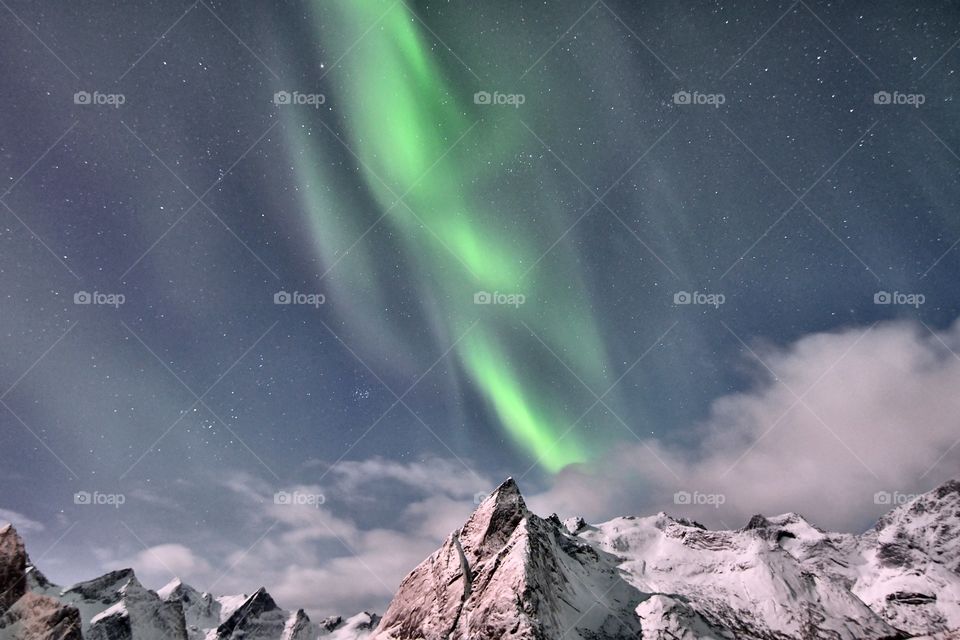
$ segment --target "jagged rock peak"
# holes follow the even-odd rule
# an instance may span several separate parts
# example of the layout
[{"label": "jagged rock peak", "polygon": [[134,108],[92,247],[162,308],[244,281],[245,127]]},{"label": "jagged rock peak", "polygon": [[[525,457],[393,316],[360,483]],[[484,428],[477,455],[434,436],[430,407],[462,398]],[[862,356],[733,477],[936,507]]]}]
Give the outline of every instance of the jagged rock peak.
[{"label": "jagged rock peak", "polygon": [[518,485],[512,477],[508,477],[505,481],[498,486],[490,495],[486,500],[491,500],[498,506],[526,511],[526,506]]},{"label": "jagged rock peak", "polygon": [[217,629],[217,638],[223,638],[232,637],[233,633],[240,630],[244,624],[251,624],[264,613],[268,612],[279,611],[279,608],[264,587],[260,587],[255,593],[247,598],[242,605],[235,610]]},{"label": "jagged rock peak", "polygon": [[130,585],[140,586],[133,569],[129,567],[109,572],[97,578],[76,584],[65,591],[66,594],[76,594],[84,598],[97,599],[109,593],[115,593]]},{"label": "jagged rock peak", "polygon": [[939,500],[951,493],[955,493],[960,494],[960,479],[951,479],[942,484],[935,489],[934,489],[933,493]]},{"label": "jagged rock peak", "polygon": [[529,513],[516,482],[511,477],[506,480],[482,501],[460,531],[454,534],[463,550],[470,558],[471,562],[485,556],[489,550],[501,547],[511,535],[518,525]]},{"label": "jagged rock peak", "polygon": [[27,556],[23,542],[11,523],[0,529],[0,615],[8,610],[26,591]]},{"label": "jagged rock peak", "polygon": [[754,514],[743,529],[743,531],[747,531],[759,529],[763,529],[769,526],[770,524],[766,517],[761,514]]},{"label": "jagged rock peak", "polygon": [[159,589],[157,593],[161,600],[167,601],[172,597],[176,597],[180,592],[184,590],[185,586],[179,577],[174,577],[171,581]]}]

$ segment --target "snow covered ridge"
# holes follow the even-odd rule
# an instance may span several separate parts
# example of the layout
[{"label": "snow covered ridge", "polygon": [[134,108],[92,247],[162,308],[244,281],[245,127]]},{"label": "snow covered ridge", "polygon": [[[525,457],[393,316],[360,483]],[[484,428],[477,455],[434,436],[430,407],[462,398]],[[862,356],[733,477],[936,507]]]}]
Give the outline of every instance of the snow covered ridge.
[{"label": "snow covered ridge", "polygon": [[481,503],[465,523],[404,579],[383,618],[367,613],[312,622],[302,610],[291,613],[280,608],[263,588],[250,595],[214,597],[175,580],[156,592],[144,588],[128,568],[65,589],[50,583],[31,563],[20,538],[11,526],[0,528],[0,640],[627,640],[782,640],[797,639],[864,640],[897,639],[960,640],[960,481],[951,481],[890,511],[863,535],[824,532],[794,512],[773,517],[755,516],[739,531],[710,531],[698,523],[661,514],[647,517],[623,517],[592,526],[580,519],[541,518],[528,510],[516,484],[510,478]]},{"label": "snow covered ridge", "polygon": [[0,527],[0,640],[350,640],[361,640],[370,636],[380,618],[372,614],[362,613],[345,620],[337,616],[314,624],[301,609],[293,613],[280,609],[263,587],[251,595],[215,597],[198,591],[176,579],[156,592],[147,589],[140,584],[132,569],[113,571],[95,579],[65,588],[53,584],[30,562],[21,539],[12,526]]},{"label": "snow covered ridge", "polygon": [[713,532],[696,523],[668,516],[626,517],[591,526],[580,519],[541,518],[528,511],[515,483],[509,479],[477,507],[465,525],[405,578],[372,639],[377,640],[527,640],[712,639],[763,640],[811,639],[852,640],[923,638],[960,640],[960,482],[954,480],[891,511],[874,528],[860,536],[822,531],[796,514],[753,518],[742,530]]}]

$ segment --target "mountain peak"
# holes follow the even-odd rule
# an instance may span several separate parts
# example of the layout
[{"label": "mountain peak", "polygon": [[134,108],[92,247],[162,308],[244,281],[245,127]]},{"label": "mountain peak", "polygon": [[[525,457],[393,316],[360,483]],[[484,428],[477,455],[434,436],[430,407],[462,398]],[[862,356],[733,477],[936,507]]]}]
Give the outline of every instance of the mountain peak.
[{"label": "mountain peak", "polygon": [[83,598],[95,599],[109,597],[113,594],[119,592],[128,585],[133,584],[140,586],[132,567],[109,572],[97,578],[75,584],[64,592],[75,594]]},{"label": "mountain peak", "polygon": [[529,513],[518,487],[513,478],[508,478],[483,500],[460,530],[454,536],[472,562],[485,555],[489,549],[498,548],[509,538],[518,525]]},{"label": "mountain peak", "polygon": [[493,491],[488,499],[492,498],[497,504],[506,505],[518,505],[521,509],[526,509],[519,487],[512,477],[509,477],[503,482]]},{"label": "mountain peak", "polygon": [[[242,634],[245,628],[259,625],[262,615],[281,611],[265,588],[261,586],[257,591],[246,599],[217,629],[217,637],[233,637],[234,633]],[[284,622],[280,621],[281,627]]]},{"label": "mountain peak", "polygon": [[950,494],[960,494],[960,479],[952,479],[945,482],[933,490],[933,494],[940,500]]},{"label": "mountain peak", "polygon": [[0,529],[0,614],[2,614],[14,604],[26,591],[26,581],[27,559],[24,543],[11,523]]},{"label": "mountain peak", "polygon": [[173,579],[157,591],[157,595],[163,600],[166,601],[182,590],[185,586],[179,577],[174,577]]}]

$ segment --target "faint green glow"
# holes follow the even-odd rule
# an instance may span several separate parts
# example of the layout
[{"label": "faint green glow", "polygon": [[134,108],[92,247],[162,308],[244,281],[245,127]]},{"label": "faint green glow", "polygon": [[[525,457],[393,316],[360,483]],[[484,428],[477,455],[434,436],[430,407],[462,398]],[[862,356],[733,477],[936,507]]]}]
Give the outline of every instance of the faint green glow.
[{"label": "faint green glow", "polygon": [[[338,92],[333,103],[349,134],[344,141],[358,158],[364,184],[382,212],[390,212],[382,224],[388,225],[409,261],[411,278],[430,295],[444,335],[457,339],[480,314],[483,320],[453,350],[473,386],[486,400],[513,443],[551,472],[588,459],[591,453],[578,431],[569,429],[577,417],[567,406],[568,397],[542,377],[535,364],[517,360],[525,353],[543,348],[524,326],[528,326],[600,394],[607,387],[604,349],[591,314],[589,299],[581,283],[538,274],[523,279],[528,264],[541,253],[531,233],[510,233],[510,212],[484,210],[483,199],[473,192],[478,177],[492,175],[492,163],[473,156],[457,143],[461,136],[484,136],[487,150],[509,162],[520,150],[516,141],[525,135],[517,123],[502,124],[499,133],[478,124],[469,101],[475,89],[459,91],[447,81],[416,21],[403,2],[393,5],[392,0],[351,0],[344,2],[315,4],[317,27],[337,51],[350,50],[336,68]],[[309,146],[293,156],[299,183],[310,186],[302,196],[318,251],[329,264],[365,230],[346,213],[358,206],[337,190],[324,153]],[[373,318],[383,295],[376,283],[375,259],[361,244],[351,253],[348,277],[367,295],[364,313]],[[530,303],[518,309],[474,306],[474,291],[522,291]],[[558,300],[565,313],[557,318],[536,309],[536,299]],[[386,317],[377,328],[378,336],[392,333]],[[399,195],[408,206],[395,204]],[[569,272],[579,271],[571,262]]]}]

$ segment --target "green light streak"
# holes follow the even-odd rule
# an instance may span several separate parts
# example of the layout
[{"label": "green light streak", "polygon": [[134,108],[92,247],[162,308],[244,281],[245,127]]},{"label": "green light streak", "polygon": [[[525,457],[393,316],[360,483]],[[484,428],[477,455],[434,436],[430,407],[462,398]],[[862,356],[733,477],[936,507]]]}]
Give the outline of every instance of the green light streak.
[{"label": "green light streak", "polygon": [[[544,380],[535,363],[519,360],[525,352],[544,349],[523,326],[524,322],[597,393],[607,389],[605,351],[589,309],[590,299],[581,283],[534,273],[525,279],[526,265],[540,254],[533,234],[503,232],[514,227],[509,212],[484,210],[477,186],[497,180],[493,165],[468,152],[470,138],[481,136],[487,148],[506,162],[517,156],[520,141],[528,136],[516,121],[491,130],[482,123],[455,144],[477,121],[463,97],[472,97],[473,90],[458,92],[448,83],[414,17],[402,2],[391,8],[391,0],[353,0],[314,6],[318,28],[332,40],[332,50],[349,52],[332,72],[340,80],[334,102],[336,113],[342,114],[348,134],[344,141],[357,156],[364,185],[377,204],[408,259],[412,276],[440,316],[444,335],[457,339],[480,314],[481,322],[453,350],[473,386],[486,401],[514,444],[552,473],[571,463],[587,461],[593,452],[576,430],[564,435],[577,417],[565,409],[570,396]],[[360,205],[332,188],[338,181],[326,164],[326,155],[308,146],[292,158],[300,184],[311,186],[301,195],[318,252],[329,264],[365,230],[345,213]],[[339,298],[346,299],[364,290],[363,312],[374,317],[386,292],[377,288],[376,258],[360,245],[351,253],[349,270]],[[474,291],[524,292],[529,303],[521,308],[480,307],[473,304]],[[563,310],[562,317],[537,310],[537,300],[555,300]],[[382,320],[375,330],[395,341],[388,319]],[[580,272],[568,255],[565,265],[569,271]],[[334,147],[325,153],[335,154],[343,151]],[[405,204],[395,204],[401,194]]]}]

